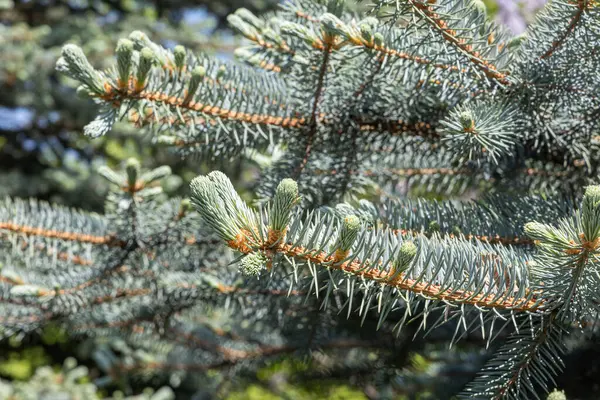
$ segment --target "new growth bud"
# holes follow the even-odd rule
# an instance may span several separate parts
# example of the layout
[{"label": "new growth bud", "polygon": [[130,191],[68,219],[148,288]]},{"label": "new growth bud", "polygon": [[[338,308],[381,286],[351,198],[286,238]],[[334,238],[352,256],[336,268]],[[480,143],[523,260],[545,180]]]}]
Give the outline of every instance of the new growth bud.
[{"label": "new growth bud", "polygon": [[471,132],[473,131],[475,127],[475,123],[473,113],[469,110],[467,109],[461,112],[460,112],[458,116],[460,124],[465,132]]},{"label": "new growth bud", "polygon": [[259,275],[263,270],[267,269],[267,265],[268,259],[262,252],[252,252],[242,259],[240,263],[240,272],[247,276],[255,276]]},{"label": "new growth bud", "polygon": [[350,215],[343,218],[338,237],[335,246],[335,260],[340,261],[347,257],[350,249],[356,240],[361,228],[361,221],[356,215]]},{"label": "new growth bud", "polygon": [[214,171],[208,174],[210,181],[214,183],[216,191],[222,200],[226,208],[230,215],[236,222],[241,229],[251,230],[253,219],[252,213],[245,202],[241,199],[228,177],[220,171]]},{"label": "new growth bud", "polygon": [[105,93],[104,82],[104,76],[99,72],[94,69],[88,61],[80,47],[73,44],[67,44],[62,48],[61,56],[56,65],[57,70],[64,73],[70,77],[81,82],[84,85],[93,93],[100,95]]},{"label": "new growth bud", "polygon": [[140,163],[137,159],[133,158],[129,158],[126,162],[125,168],[127,176],[127,183],[130,189],[135,188],[140,172],[141,167]]},{"label": "new growth bud", "polygon": [[536,222],[530,222],[524,225],[524,231],[526,235],[530,238],[534,240],[544,241],[549,239],[550,235],[552,231],[552,227],[548,225]]},{"label": "new growth bud", "polygon": [[277,187],[269,217],[270,228],[275,234],[279,236],[283,235],[288,225],[291,218],[291,213],[293,209],[298,202],[300,198],[298,194],[298,184],[293,180],[288,178],[281,181]]},{"label": "new growth bud", "polygon": [[138,92],[142,90],[146,85],[146,81],[150,70],[153,64],[154,60],[154,54],[152,50],[148,47],[144,47],[140,52],[139,62],[136,76],[135,89]]},{"label": "new growth bud", "polygon": [[184,99],[184,104],[190,102],[194,97],[198,88],[206,73],[205,67],[201,66],[196,66],[193,70],[191,76],[188,87],[187,93]]},{"label": "new growth bud", "polygon": [[290,22],[283,22],[280,27],[280,32],[285,35],[288,35],[296,37],[304,41],[308,44],[312,46],[321,41],[317,36],[316,36],[314,32],[310,30],[306,27],[302,25]]},{"label": "new growth bud", "polygon": [[373,38],[373,34],[371,26],[365,23],[364,23],[360,25],[360,30],[362,38],[368,43],[371,43]]},{"label": "new growth bud", "polygon": [[144,32],[137,30],[136,30],[129,34],[129,39],[141,47],[145,46],[150,41],[148,37]]},{"label": "new growth bud", "polygon": [[556,389],[554,389],[553,392],[549,393],[547,400],[567,400],[567,398],[564,392],[565,391],[559,391]]},{"label": "new growth bud", "polygon": [[118,80],[118,87],[121,89],[125,89],[128,87],[131,70],[132,63],[133,47],[133,41],[126,39],[120,39],[117,44],[116,51],[117,60]]},{"label": "new growth bud", "polygon": [[[191,198],[193,204],[197,210],[210,227],[214,230],[226,241],[231,241],[235,239],[239,239],[247,235],[254,235],[257,231],[257,219],[256,215],[238,195],[230,181],[225,174],[219,171],[213,171],[207,176],[200,176],[194,179],[190,184],[192,193]],[[254,240],[255,236],[250,239]]]},{"label": "new growth bud", "polygon": [[338,36],[347,37],[349,36],[347,27],[339,18],[334,15],[329,13],[326,13],[322,15],[320,20],[324,30],[330,35],[334,36]]},{"label": "new growth bud", "polygon": [[207,225],[212,229],[224,240],[228,242],[233,240],[241,234],[240,230],[232,217],[229,213],[222,198],[219,195],[215,184],[207,176],[198,176],[192,180],[190,184],[191,194],[191,202]]},{"label": "new growth bud", "polygon": [[384,45],[384,38],[382,34],[378,32],[374,34],[374,44],[378,47],[383,47]]},{"label": "new growth bud", "polygon": [[599,237],[600,231],[600,185],[595,185],[593,186],[588,186],[585,191],[583,198],[581,214],[582,218],[582,222],[585,239],[589,242],[593,242]]},{"label": "new growth bud", "polygon": [[403,242],[393,263],[393,269],[392,274],[402,273],[407,270],[412,262],[416,256],[417,252],[417,248],[415,244],[411,241]]},{"label": "new growth bud", "polygon": [[178,45],[173,50],[174,54],[175,64],[177,68],[178,72],[182,70],[184,65],[185,65],[186,51],[185,47],[180,45]]}]

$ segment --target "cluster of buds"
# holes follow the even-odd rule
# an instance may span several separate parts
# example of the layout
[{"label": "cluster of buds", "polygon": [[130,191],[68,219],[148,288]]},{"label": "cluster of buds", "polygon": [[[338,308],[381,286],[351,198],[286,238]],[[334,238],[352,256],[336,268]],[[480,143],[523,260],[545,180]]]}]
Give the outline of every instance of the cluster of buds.
[{"label": "cluster of buds", "polygon": [[80,81],[82,85],[78,90],[78,94],[85,94],[95,97],[101,97],[111,93],[113,87],[119,90],[132,90],[136,92],[142,91],[147,85],[151,69],[156,59],[156,53],[149,47],[140,47],[138,52],[134,41],[127,39],[120,39],[117,44],[115,52],[117,60],[116,75],[116,82],[111,84],[108,78],[101,72],[94,69],[78,46],[71,44],[65,45],[62,50],[61,56],[57,63],[57,69],[76,80]]}]

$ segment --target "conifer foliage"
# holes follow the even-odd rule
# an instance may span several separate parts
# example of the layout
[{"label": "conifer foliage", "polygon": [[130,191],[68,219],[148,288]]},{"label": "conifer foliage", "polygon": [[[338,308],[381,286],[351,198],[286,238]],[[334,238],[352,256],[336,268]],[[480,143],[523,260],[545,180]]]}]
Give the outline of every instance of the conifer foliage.
[{"label": "conifer foliage", "polygon": [[[137,31],[117,43],[115,67],[105,71],[94,70],[79,47],[66,44],[56,68],[81,83],[79,91],[96,101],[100,111],[84,130],[91,138],[107,134],[120,119],[152,134],[156,142],[205,161],[247,157],[263,166],[253,205],[243,200],[225,174],[215,171],[190,181],[190,199],[167,199],[157,182],[171,172],[166,167],[144,172],[134,159],[121,172],[105,169],[100,172],[114,186],[102,217],[31,201],[6,199],[0,208],[4,268],[0,274],[1,322],[3,335],[31,332],[54,320],[80,335],[123,336],[144,355],[109,366],[112,371],[184,371],[194,373],[227,367],[240,371],[267,357],[313,349],[334,353],[345,348],[379,348],[393,366],[389,332],[399,335],[411,324],[426,333],[450,325],[453,343],[476,330],[488,344],[500,337],[506,341],[461,394],[463,398],[529,399],[553,388],[553,377],[561,371],[565,336],[595,324],[600,284],[597,271],[600,248],[600,186],[594,185],[599,166],[600,90],[600,4],[594,0],[551,1],[525,35],[513,37],[489,21],[479,0],[378,0],[371,6],[350,7],[342,1],[288,0],[274,14],[258,17],[241,8],[227,19],[249,43],[236,51],[238,62],[222,61],[178,47],[167,50]],[[435,193],[459,199],[439,201],[407,199],[406,194]],[[460,200],[465,194],[491,192],[477,201]]]}]

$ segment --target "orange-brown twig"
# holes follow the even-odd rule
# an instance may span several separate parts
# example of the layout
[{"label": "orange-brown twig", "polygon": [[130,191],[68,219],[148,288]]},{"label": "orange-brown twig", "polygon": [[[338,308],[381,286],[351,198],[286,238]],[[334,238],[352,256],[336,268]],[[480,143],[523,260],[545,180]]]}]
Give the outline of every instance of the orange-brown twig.
[{"label": "orange-brown twig", "polygon": [[558,39],[552,42],[551,47],[539,58],[545,59],[550,57],[557,51],[576,28],[579,23],[584,12],[587,8],[590,2],[591,1],[585,0],[576,0],[576,9],[573,15],[569,24],[565,30],[559,37]]},{"label": "orange-brown twig", "polygon": [[[282,243],[277,246],[264,249],[287,256],[311,262],[316,265],[332,269],[337,269],[362,278],[382,282],[399,290],[403,290],[418,294],[428,298],[461,304],[465,304],[483,307],[505,309],[526,312],[534,312],[540,308],[541,302],[531,297],[516,298],[512,297],[507,292],[504,296],[486,295],[460,289],[445,289],[439,285],[410,278],[403,274],[394,274],[389,271],[381,270],[367,260],[363,262],[357,259],[351,262],[336,263],[334,256],[329,256],[324,252],[316,253],[300,246],[294,246],[288,243]],[[229,242],[228,245],[241,252],[246,253],[252,250],[243,237],[238,240]]]},{"label": "orange-brown twig", "polygon": [[99,244],[121,247],[125,245],[123,242],[116,240],[113,235],[100,236],[87,234],[56,230],[17,224],[10,222],[0,222],[0,230],[6,230],[28,236],[37,236],[84,243]]},{"label": "orange-brown twig", "polygon": [[302,117],[288,117],[274,116],[262,114],[255,114],[230,110],[219,107],[192,101],[186,102],[184,98],[180,98],[175,96],[170,96],[164,93],[147,91],[135,92],[135,90],[129,89],[122,91],[118,91],[107,85],[105,94],[100,97],[103,99],[111,102],[118,107],[123,99],[138,99],[161,103],[187,110],[201,112],[209,116],[216,117],[226,120],[230,120],[263,125],[278,126],[284,128],[293,128],[301,126],[307,121]]},{"label": "orange-brown twig", "polygon": [[466,40],[457,36],[457,32],[449,27],[447,22],[442,19],[434,10],[432,5],[422,2],[413,0],[409,0],[414,9],[431,25],[439,32],[446,41],[457,48],[479,69],[488,77],[496,80],[503,84],[508,84],[508,72],[501,72],[490,62],[482,58],[480,53],[473,49],[472,45],[468,44]]}]

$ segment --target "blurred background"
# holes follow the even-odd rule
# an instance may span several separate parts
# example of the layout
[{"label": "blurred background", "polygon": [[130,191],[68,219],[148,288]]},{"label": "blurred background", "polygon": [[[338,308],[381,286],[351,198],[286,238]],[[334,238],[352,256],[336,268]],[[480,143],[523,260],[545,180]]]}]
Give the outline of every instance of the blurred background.
[{"label": "blurred background", "polygon": [[[117,124],[109,136],[91,140],[82,134],[82,127],[93,118],[95,109],[92,101],[76,97],[74,83],[57,73],[54,66],[63,44],[74,43],[81,46],[95,68],[103,68],[114,63],[112,56],[117,40],[135,30],[142,30],[154,41],[168,48],[181,44],[195,52],[206,52],[222,58],[230,58],[240,39],[233,36],[224,17],[239,7],[245,7],[257,14],[267,13],[277,7],[278,0],[0,0],[0,196],[32,197],[79,208],[101,212],[107,187],[95,171],[101,165],[116,167],[129,157],[138,158],[147,169],[165,164],[172,167],[174,174],[164,185],[168,194],[185,196],[188,181],[207,168],[199,159],[182,159],[177,155],[150,145],[149,137],[127,124]],[[14,337],[0,344],[0,399],[53,399],[123,398],[125,389],[113,384],[103,386],[102,371],[94,356],[111,346],[100,342],[71,342],[68,333],[50,326],[35,337]],[[444,332],[435,337],[413,341],[408,331],[403,360],[396,360],[397,369],[387,379],[402,389],[399,399],[439,399],[453,387],[459,388],[470,380],[488,355],[480,338],[466,339],[459,347],[449,350]],[[385,399],[393,396],[379,385],[361,381],[360,376],[339,378],[325,374],[311,376],[302,362],[284,359],[259,370],[255,376],[244,377],[223,397],[229,399],[304,399],[321,398],[344,399]],[[556,384],[566,390],[570,398],[598,398],[599,384],[592,379],[599,374],[596,352],[573,343],[567,361],[567,371]],[[521,34],[545,0],[484,0],[491,18],[503,23],[516,34]],[[163,390],[137,388],[143,398],[162,399],[161,393],[167,397],[204,399],[201,388],[182,388],[175,379]],[[259,168],[250,161],[238,161],[244,165],[230,165],[226,168],[242,189],[255,177]],[[25,393],[33,388],[55,387],[62,387],[56,392],[47,391],[37,397],[28,397]],[[62,398],[47,393],[64,393]]]}]

